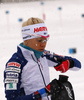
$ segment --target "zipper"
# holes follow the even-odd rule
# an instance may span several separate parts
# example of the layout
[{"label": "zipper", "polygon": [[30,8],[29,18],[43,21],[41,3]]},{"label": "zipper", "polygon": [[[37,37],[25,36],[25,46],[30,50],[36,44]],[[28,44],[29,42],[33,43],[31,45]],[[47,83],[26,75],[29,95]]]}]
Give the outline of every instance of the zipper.
[{"label": "zipper", "polygon": [[[43,67],[41,63],[38,59],[38,61],[37,63],[38,63],[38,64],[41,75],[45,86],[46,88],[46,83],[42,72],[41,68],[43,69]],[[38,62],[40,62],[40,65],[39,63]],[[40,66],[41,66],[41,67],[40,67]]]},{"label": "zipper", "polygon": [[[43,82],[46,88],[46,84],[45,79],[42,72],[41,68],[43,69],[43,67],[40,61],[40,60],[36,59],[38,60],[36,62],[34,58],[31,54],[33,60],[37,63],[42,77],[43,81]],[[47,99],[49,100],[49,97],[47,95]],[[39,63],[40,62],[40,65]],[[40,66],[41,66],[41,67],[40,67]]]}]

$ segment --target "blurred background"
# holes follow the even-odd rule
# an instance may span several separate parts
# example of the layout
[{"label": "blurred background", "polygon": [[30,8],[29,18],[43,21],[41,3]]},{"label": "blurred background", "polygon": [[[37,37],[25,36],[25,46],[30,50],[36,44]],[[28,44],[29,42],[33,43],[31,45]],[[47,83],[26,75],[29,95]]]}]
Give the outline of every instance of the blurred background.
[{"label": "blurred background", "polygon": [[[44,20],[45,23],[48,28],[48,31],[50,35],[50,37],[46,47],[46,49],[56,53],[56,54],[63,55],[71,56],[80,60],[81,61],[82,69],[78,71],[69,71],[63,74],[69,76],[69,80],[73,85],[74,90],[75,94],[75,100],[83,100],[84,98],[84,0],[0,0],[0,94],[1,100],[6,100],[5,97],[3,79],[3,75],[5,67],[5,65],[8,60],[12,55],[13,53],[17,51],[17,45],[22,42],[21,30],[21,26],[24,21],[31,17],[38,17]],[[50,71],[50,79],[58,78],[61,73],[60,72],[56,72],[51,66]]]}]

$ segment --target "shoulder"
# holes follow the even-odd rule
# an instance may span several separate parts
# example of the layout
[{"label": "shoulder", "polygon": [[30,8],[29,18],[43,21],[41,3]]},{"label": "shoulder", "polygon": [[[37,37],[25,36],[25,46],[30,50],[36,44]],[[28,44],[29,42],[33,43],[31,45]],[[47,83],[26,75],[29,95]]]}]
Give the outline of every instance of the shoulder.
[{"label": "shoulder", "polygon": [[53,52],[51,52],[47,50],[46,49],[43,53],[43,56],[48,56],[53,55]]},{"label": "shoulder", "polygon": [[12,55],[12,56],[6,64],[6,66],[17,66],[15,67],[26,66],[24,65],[28,62],[24,57],[20,48],[18,46],[17,48],[17,52]]}]

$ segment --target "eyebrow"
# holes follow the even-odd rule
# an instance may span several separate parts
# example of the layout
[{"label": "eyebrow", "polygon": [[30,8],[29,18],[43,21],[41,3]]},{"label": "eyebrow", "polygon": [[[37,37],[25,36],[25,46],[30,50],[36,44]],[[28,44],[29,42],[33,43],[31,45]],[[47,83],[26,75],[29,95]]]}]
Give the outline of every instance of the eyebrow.
[{"label": "eyebrow", "polygon": [[39,37],[41,38],[36,38],[38,39],[42,39],[43,40],[47,38]]}]

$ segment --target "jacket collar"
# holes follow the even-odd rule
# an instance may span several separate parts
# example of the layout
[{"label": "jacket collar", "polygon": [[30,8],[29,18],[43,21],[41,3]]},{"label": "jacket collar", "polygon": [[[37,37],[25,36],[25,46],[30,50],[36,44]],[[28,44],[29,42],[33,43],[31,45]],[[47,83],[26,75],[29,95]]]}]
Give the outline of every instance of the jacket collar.
[{"label": "jacket collar", "polygon": [[33,51],[37,59],[39,59],[41,55],[42,55],[44,51],[42,52],[35,50],[27,46],[23,45],[23,43],[21,43],[20,46],[28,50]]}]

